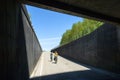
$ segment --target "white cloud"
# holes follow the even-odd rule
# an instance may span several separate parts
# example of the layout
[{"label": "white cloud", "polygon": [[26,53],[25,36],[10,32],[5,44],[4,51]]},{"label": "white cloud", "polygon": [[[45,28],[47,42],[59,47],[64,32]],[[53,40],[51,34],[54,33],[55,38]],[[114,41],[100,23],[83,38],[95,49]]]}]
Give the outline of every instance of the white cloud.
[{"label": "white cloud", "polygon": [[60,37],[53,37],[55,38],[50,38],[40,39],[40,41],[45,41],[56,40],[60,40],[62,38]]},{"label": "white cloud", "polygon": [[55,37],[53,38],[49,38],[41,39],[39,40],[43,50],[48,50],[49,51],[55,47],[59,45],[61,38],[62,37]]}]

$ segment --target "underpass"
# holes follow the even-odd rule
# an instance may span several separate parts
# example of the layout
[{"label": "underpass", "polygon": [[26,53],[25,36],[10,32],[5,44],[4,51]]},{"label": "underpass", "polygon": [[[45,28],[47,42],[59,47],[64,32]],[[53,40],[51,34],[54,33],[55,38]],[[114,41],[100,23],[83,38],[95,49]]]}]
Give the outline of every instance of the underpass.
[{"label": "underpass", "polygon": [[[25,0],[19,0],[22,2],[21,4],[18,0],[14,0],[10,1],[4,0],[5,1],[1,1],[1,10],[0,8],[1,16],[1,26],[0,30],[1,34],[0,41],[1,46],[0,47],[0,56],[1,72],[1,76],[0,80],[27,80],[29,79],[29,75],[31,74],[33,69],[36,70],[31,79],[32,80],[49,80],[56,80],[54,79],[61,80],[65,80],[63,79],[70,80],[75,80],[79,79],[84,80],[88,80],[92,79],[92,80],[96,79],[109,80],[119,80],[119,78],[109,74],[105,74],[107,73],[100,70],[99,71],[95,69],[90,68],[90,69],[84,67],[73,62],[68,63],[70,62],[69,61],[59,56],[59,60],[57,64],[56,64],[49,62],[49,54],[42,54],[43,56],[42,58],[41,55],[42,50],[39,45],[37,45],[37,49],[35,44],[39,44],[36,37],[35,38],[34,33],[32,29],[31,30],[30,24],[31,24],[27,15],[25,14],[26,12],[22,9],[22,4]],[[51,2],[45,2],[41,0],[42,3],[37,2],[39,3],[37,4],[41,4],[41,8],[43,6],[49,9],[52,7],[52,10],[63,12],[61,11],[65,11],[67,13],[69,12],[70,14],[77,15],[83,15],[83,13],[85,17],[94,18],[99,20],[99,19],[104,21],[113,23],[120,24],[119,9],[119,4],[118,0],[114,0],[113,2],[109,1],[111,3],[107,3],[108,1],[105,2],[110,6],[105,8],[106,4],[103,5],[103,4],[105,0],[94,1],[92,2],[85,1],[84,6],[86,3],[86,7],[82,6],[78,7],[74,5],[74,2],[70,4],[69,5],[69,1],[67,4],[60,1],[54,0]],[[116,52],[118,53],[116,57],[115,58],[116,62],[113,64],[117,64],[118,66],[117,65],[118,72],[120,71],[119,66],[120,63],[119,58],[119,45],[116,45]],[[98,7],[96,7],[96,2],[101,3]],[[117,38],[118,42],[119,42],[119,35],[115,34]],[[38,62],[39,67],[37,69],[36,64]],[[39,76],[34,77],[35,72]],[[81,71],[81,67],[83,69],[89,69]],[[36,61],[38,60],[39,56],[41,61]],[[79,65],[79,69],[75,66]],[[27,3],[31,3],[32,6],[32,2],[25,2]],[[117,5],[113,8],[112,7],[113,5]],[[29,30],[25,27],[30,27]],[[104,53],[103,55],[99,55],[102,56],[106,56]],[[111,50],[110,47],[107,51]],[[92,6],[91,3],[95,3]],[[88,8],[94,8],[93,10]],[[108,14],[112,12],[114,12],[112,14]],[[58,4],[53,4],[53,2]],[[105,11],[107,12],[103,12],[103,10]],[[25,15],[25,17],[24,18],[24,13]],[[34,52],[34,54],[31,53]],[[33,0],[28,0],[31,1]],[[63,0],[66,1],[68,0]],[[100,5],[101,5],[101,9],[100,6]],[[101,10],[99,11],[96,10]],[[28,43],[33,43],[31,44]],[[36,67],[35,69],[33,68]]]},{"label": "underpass", "polygon": [[85,65],[73,60],[64,58],[65,57],[58,56],[58,62],[56,65],[53,60],[51,63],[50,58],[50,52],[43,52],[40,59],[39,60],[31,76],[31,79],[29,80],[118,80],[120,79],[119,75],[109,72],[99,69],[89,66]]}]

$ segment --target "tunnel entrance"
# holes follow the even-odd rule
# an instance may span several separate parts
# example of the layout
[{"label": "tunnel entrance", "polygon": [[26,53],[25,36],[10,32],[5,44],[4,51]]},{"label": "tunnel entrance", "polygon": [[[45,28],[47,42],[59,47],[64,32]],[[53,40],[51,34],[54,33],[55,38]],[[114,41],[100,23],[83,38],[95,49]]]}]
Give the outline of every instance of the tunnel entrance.
[{"label": "tunnel entrance", "polygon": [[[90,30],[86,30],[86,32],[87,34],[86,34],[80,38],[73,39],[74,41],[69,42],[71,43],[66,43],[61,45],[57,47],[52,49],[51,51],[53,52],[58,51],[59,55],[66,58],[71,60],[72,59],[76,64],[76,60],[78,65],[78,62],[82,62],[82,63],[86,64],[106,70],[113,72],[119,71],[116,69],[119,69],[117,64],[117,68],[115,64],[116,62],[115,57],[118,55],[113,53],[118,51],[118,49],[115,49],[118,47],[117,43],[118,45],[117,37],[113,35],[118,35],[119,27],[118,29],[116,25],[106,23],[104,24],[101,22],[94,21],[94,20],[89,23],[90,19],[89,21],[87,18],[85,23],[84,22],[85,21],[79,22],[77,23],[73,25],[73,26],[71,30],[73,29],[76,33],[78,29],[78,27],[75,31],[74,27],[78,25],[82,26],[82,24],[81,23],[88,24],[87,26],[90,26],[88,27],[84,26],[88,29],[90,29]],[[46,79],[50,79],[50,76],[53,80],[52,76],[57,76],[54,80],[58,78],[59,77],[64,74],[64,75],[68,75],[73,73],[77,75],[78,72],[79,75],[83,75],[80,73],[82,72],[78,70],[74,72],[75,71],[69,72],[64,72],[66,71],[59,73],[61,74],[57,73],[50,74],[51,71],[48,68],[48,73],[45,73],[44,70],[47,70],[47,68],[44,68],[43,71],[43,74],[40,78],[40,74],[42,74],[42,71],[39,75],[38,73],[40,72],[35,72],[37,73],[35,77],[32,76],[32,80],[37,79],[43,78],[43,80]],[[50,65],[54,67],[58,67],[50,64],[49,59],[50,52],[44,52],[44,58],[46,54],[46,56],[49,58],[45,59],[48,61],[45,63],[48,67]],[[99,72],[111,76],[116,76],[115,74],[107,72],[108,71],[103,71],[97,70],[99,74]],[[88,73],[97,69],[87,68],[89,67],[85,68],[85,71],[88,70],[88,71],[84,73],[86,73],[86,75],[88,75],[87,73]],[[61,29],[55,29],[54,31],[58,31]],[[112,63],[108,63],[110,60],[114,62]],[[95,76],[103,76],[100,74],[96,75]],[[89,33],[91,29],[94,31],[91,31],[93,33]],[[100,79],[105,79],[108,77],[104,77]],[[96,23],[97,26],[93,27]],[[44,10],[43,12],[40,12],[43,14],[44,14]],[[72,37],[72,36],[68,39],[70,40]],[[114,49],[113,46],[110,46],[114,44]],[[110,49],[109,51],[107,50],[108,48]],[[104,58],[103,56],[106,54],[106,55]],[[114,66],[116,70],[113,69]],[[105,63],[103,66],[102,63]],[[91,77],[87,77],[92,79]],[[39,17],[40,15],[40,13],[39,12]],[[50,16],[50,13],[46,13],[49,14]],[[48,18],[47,20],[50,21]],[[52,30],[48,29],[51,31],[52,32]],[[111,38],[109,37],[114,36]],[[113,78],[114,80],[114,77],[110,77]],[[48,23],[46,21],[44,22]],[[91,26],[92,28],[89,28]],[[70,78],[70,77],[71,76],[67,77]],[[101,77],[97,78],[99,79]],[[33,11],[36,12],[38,11]],[[49,18],[51,17],[46,17]],[[88,23],[87,22],[87,20],[88,20]],[[34,25],[33,22],[32,24]],[[48,25],[50,26],[49,23]],[[73,34],[75,33],[70,33]],[[109,38],[110,40],[107,39]],[[42,44],[41,41],[40,43]],[[41,65],[40,68],[41,70]],[[38,21],[40,21],[39,19]],[[98,29],[96,30],[94,29]],[[79,30],[78,32],[80,32]],[[45,40],[44,38],[43,40]],[[62,61],[61,63],[63,63]],[[39,62],[38,64],[40,64]],[[64,64],[66,64],[65,62]],[[108,67],[109,65],[109,69]],[[84,68],[83,71],[84,72]],[[67,79],[66,77],[65,79]],[[55,15],[54,16],[55,18]],[[77,50],[78,49],[80,50]],[[109,59],[106,59],[107,58]],[[87,32],[88,31],[88,33]]]},{"label": "tunnel entrance", "polygon": [[[10,2],[6,0],[2,1],[1,1],[0,5],[1,5],[0,9],[1,15],[0,14],[1,18],[0,30],[1,34],[0,41],[1,46],[0,47],[0,53],[1,75],[1,79],[4,80],[10,80],[8,79],[15,80],[28,80],[30,75],[33,70],[39,59],[39,56],[41,56],[42,49],[38,43],[39,42],[31,26],[31,23],[28,16],[24,6],[22,3],[30,4],[36,6],[51,9],[57,11],[63,12],[79,16],[83,16],[89,18],[96,19],[113,23],[111,27],[108,23],[102,27],[107,26],[107,27],[96,30],[97,35],[91,34],[91,35],[95,36],[90,40],[85,40],[86,44],[80,43],[84,45],[83,46],[79,46],[73,47],[78,49],[78,47],[80,47],[84,49],[81,51],[85,53],[81,55],[84,56],[88,57],[88,58],[81,58],[83,63],[89,60],[89,55],[90,56],[94,57],[98,60],[94,66],[103,69],[114,72],[118,74],[117,77],[113,74],[108,78],[105,77],[105,79],[109,79],[110,78],[114,80],[119,80],[119,72],[120,68],[119,65],[120,61],[119,56],[120,58],[119,49],[119,26],[113,24],[118,24],[120,23],[119,10],[120,6],[119,5],[119,1],[116,0],[107,2],[105,0],[101,0],[97,2],[93,1],[89,2],[80,0],[80,3],[76,3],[78,4],[76,5],[73,4],[77,2],[77,0],[71,1],[70,2],[66,0],[49,0],[45,1],[41,0],[37,2],[36,0],[32,1],[33,0],[21,0],[19,1],[13,0]],[[83,75],[75,75],[76,73],[81,74],[81,72],[77,71],[73,72],[72,70],[69,74],[68,72],[61,74],[58,73],[57,78],[61,77],[61,76],[65,77],[64,75],[68,76],[71,75],[78,77],[82,79],[86,79],[85,78],[84,74],[91,73],[91,70],[87,69],[87,70],[82,72]],[[58,53],[65,57],[71,57],[69,56],[64,55],[66,52],[64,48],[68,48],[68,52],[71,52],[71,48],[73,49],[72,47],[67,47],[68,45],[66,47],[62,46],[52,49],[52,51],[54,51],[58,50]],[[78,43],[83,40],[83,43],[86,38],[85,36],[82,40],[79,39],[74,42],[73,42],[68,46],[74,46],[74,43]],[[47,76],[43,76],[43,79],[48,79],[52,76],[45,77]],[[92,45],[88,45],[87,42],[89,42],[92,44],[96,42],[97,44]],[[95,47],[96,49],[96,54],[91,48]],[[93,79],[93,75],[87,75],[92,79]],[[74,56],[70,54],[73,58],[74,57],[78,58],[80,56]],[[76,49],[75,48],[73,53],[77,53]],[[90,65],[94,64],[94,62],[90,62],[89,66]],[[80,6],[78,5],[82,3],[84,3],[85,4]],[[90,61],[94,61],[94,58],[91,58]],[[87,50],[91,50],[91,52],[87,52]],[[67,65],[66,61],[62,61]],[[102,74],[98,77],[102,78]],[[92,53],[95,55],[90,55],[90,53]],[[92,41],[93,38],[96,41]],[[38,78],[32,78],[35,79],[40,79]],[[113,5],[117,5],[113,7],[112,8]],[[69,80],[72,77],[70,76]],[[110,5],[106,5],[106,3],[108,4]],[[31,53],[35,52],[35,54]],[[62,57],[60,58],[64,60]],[[106,76],[108,77],[108,73]],[[53,77],[56,75],[52,75]],[[87,48],[83,48],[86,47],[87,45]],[[106,2],[105,3],[105,4],[102,3]],[[102,34],[99,33],[103,32],[102,33]],[[90,36],[86,37],[89,38],[89,37]],[[63,68],[68,68],[66,67],[65,67]],[[98,5],[103,5],[101,6]],[[108,32],[106,31],[109,30]]]}]

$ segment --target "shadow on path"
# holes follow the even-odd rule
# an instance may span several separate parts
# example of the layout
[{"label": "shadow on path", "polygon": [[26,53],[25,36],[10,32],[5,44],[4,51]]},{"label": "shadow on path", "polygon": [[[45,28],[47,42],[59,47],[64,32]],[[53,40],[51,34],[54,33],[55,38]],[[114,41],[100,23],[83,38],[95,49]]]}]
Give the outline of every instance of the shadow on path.
[{"label": "shadow on path", "polygon": [[[108,75],[115,77],[119,77],[120,78],[120,74],[115,73],[107,71],[108,70],[105,70],[95,67],[88,65],[87,65],[83,63],[79,63],[81,62],[77,60],[70,57],[65,57],[67,56],[63,57],[65,56],[60,56],[70,61],[80,65],[88,68],[92,71],[97,71],[95,72],[103,73],[105,76],[105,74]],[[119,79],[119,80],[120,80],[120,79]]]},{"label": "shadow on path", "polygon": [[96,72],[92,70],[86,70],[84,71],[78,71],[68,72],[56,74],[46,75],[44,76],[31,78],[30,80],[120,80],[120,77],[112,77],[108,75],[106,75]]}]

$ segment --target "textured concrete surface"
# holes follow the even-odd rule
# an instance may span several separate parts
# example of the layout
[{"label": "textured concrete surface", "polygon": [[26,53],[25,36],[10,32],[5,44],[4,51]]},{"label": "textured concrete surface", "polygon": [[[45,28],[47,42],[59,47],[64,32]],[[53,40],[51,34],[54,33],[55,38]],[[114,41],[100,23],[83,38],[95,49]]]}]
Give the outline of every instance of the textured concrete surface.
[{"label": "textured concrete surface", "polygon": [[109,24],[105,24],[103,25],[99,28],[90,34],[74,41],[70,43],[60,47],[53,49],[53,51],[58,51],[60,55],[66,57],[70,57],[83,63],[96,67],[100,68],[113,72],[120,74],[120,45],[119,46],[120,42],[120,27],[113,25]]},{"label": "textured concrete surface", "polygon": [[39,60],[39,61],[34,71],[33,72],[33,73],[30,80],[119,80],[120,78],[119,76],[109,72],[94,68],[80,63],[73,61],[67,59],[60,56],[58,56],[58,62],[56,65],[53,60],[51,63],[50,58],[50,52],[44,52]]},{"label": "textured concrete surface", "polygon": [[[5,0],[0,2],[0,20],[1,21],[0,26],[0,71],[1,73],[0,80],[28,80],[29,78],[29,71],[30,71],[35,67],[31,65],[35,65],[37,61],[37,59],[40,55],[40,51],[38,54],[38,50],[41,48],[38,49],[38,41],[36,39],[34,32],[32,32],[30,36],[33,35],[34,36],[33,38],[29,38],[24,35],[27,33],[24,28],[26,27],[30,27],[31,26],[26,26],[25,23],[29,25],[30,24],[26,22],[30,20],[25,20],[24,24],[23,21],[23,15],[21,7],[22,7],[21,4],[20,4],[15,0],[7,1],[9,0]],[[28,45],[33,47],[32,50],[34,50],[35,54],[31,52],[32,53],[28,53]],[[32,39],[33,41],[33,46],[32,43],[28,43],[25,41],[29,39]],[[30,61],[32,64],[29,65]],[[32,56],[30,55],[33,54]],[[28,34],[30,34],[29,32]]]},{"label": "textured concrete surface", "polygon": [[1,12],[0,18],[1,16],[0,21],[1,21],[0,26],[0,69],[1,75],[0,80],[27,80],[29,77],[27,61],[26,48],[25,46],[24,31],[22,23],[22,19],[21,14],[20,4],[15,1],[17,0],[10,0],[12,1],[5,0],[0,2],[0,14]]},{"label": "textured concrete surface", "polygon": [[108,21],[114,23],[112,22],[119,24],[120,26],[120,14],[119,16],[120,10],[120,1],[118,0],[109,0],[111,1],[103,0],[96,0],[98,1],[94,0],[45,0],[47,1],[43,0],[20,0],[21,2],[35,6],[42,8],[48,9],[64,13],[66,13],[79,16],[81,17],[85,17],[89,18],[94,19],[105,21]]},{"label": "textured concrete surface", "polygon": [[25,14],[22,10],[22,15],[24,27],[25,37],[26,48],[27,54],[28,64],[29,70],[29,74],[31,74],[38,60],[41,55],[42,51],[42,49],[39,42],[37,37],[35,33],[33,28],[31,27],[33,27],[30,22],[27,18],[29,18],[25,7],[24,8],[25,12],[26,10],[26,16]]}]

